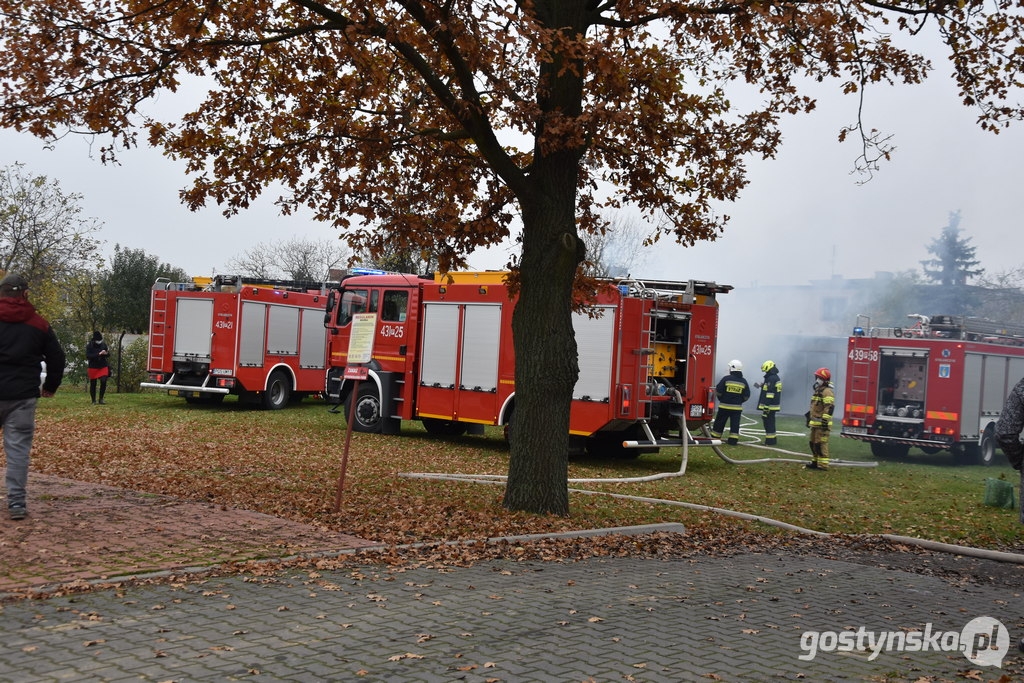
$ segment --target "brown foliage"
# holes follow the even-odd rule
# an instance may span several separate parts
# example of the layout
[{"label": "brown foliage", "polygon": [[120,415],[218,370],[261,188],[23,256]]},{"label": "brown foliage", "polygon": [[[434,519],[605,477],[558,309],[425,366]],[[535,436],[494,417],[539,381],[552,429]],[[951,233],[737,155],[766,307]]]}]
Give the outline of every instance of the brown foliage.
[{"label": "brown foliage", "polygon": [[[799,92],[805,81],[837,80],[844,92],[862,96],[866,86],[889,82],[917,83],[931,64],[893,41],[892,29],[907,37],[933,28],[952,50],[955,73],[964,103],[980,107],[979,124],[993,130],[1021,117],[1020,104],[1010,104],[1020,87],[1022,0],[923,3],[889,2],[807,3],[594,2],[590,0],[535,0],[528,2],[337,0],[136,3],[125,0],[95,3],[0,0],[0,124],[52,140],[70,132],[102,136],[104,160],[143,138],[184,162],[193,180],[181,197],[193,209],[214,201],[232,215],[272,186],[285,188],[278,200],[285,212],[304,204],[321,220],[345,230],[354,250],[378,257],[385,233],[395,245],[435,253],[442,269],[461,265],[465,253],[506,239],[517,217],[522,220],[521,293],[515,335],[517,350],[532,366],[517,376],[519,424],[537,442],[515,442],[506,502],[515,508],[565,513],[564,470],[570,393],[578,372],[570,318],[571,285],[581,258],[576,231],[601,229],[598,209],[632,205],[657,222],[657,232],[686,244],[715,239],[727,221],[714,204],[735,199],[747,182],[744,161],[749,155],[772,157],[780,145],[779,117],[814,109],[814,99]],[[887,137],[863,126],[858,110],[856,121],[839,134],[859,133],[866,170],[892,151]],[[149,103],[168,92],[180,93],[188,112],[159,116]]]}]

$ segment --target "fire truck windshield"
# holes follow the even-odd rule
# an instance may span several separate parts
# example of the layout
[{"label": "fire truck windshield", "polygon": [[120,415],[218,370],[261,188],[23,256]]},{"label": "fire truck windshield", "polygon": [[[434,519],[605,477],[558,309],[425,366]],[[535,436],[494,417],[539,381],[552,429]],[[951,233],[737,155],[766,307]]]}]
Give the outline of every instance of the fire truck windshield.
[{"label": "fire truck windshield", "polygon": [[337,324],[340,326],[347,326],[352,320],[354,315],[360,313],[367,312],[367,302],[369,299],[369,294],[368,290],[347,290],[342,293],[341,302],[338,312]]}]

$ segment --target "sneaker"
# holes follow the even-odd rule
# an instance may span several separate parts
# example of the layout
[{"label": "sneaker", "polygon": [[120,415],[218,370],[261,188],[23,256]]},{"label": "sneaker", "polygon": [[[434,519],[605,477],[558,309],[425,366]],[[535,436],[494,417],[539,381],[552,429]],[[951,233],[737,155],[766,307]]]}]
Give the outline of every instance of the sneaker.
[{"label": "sneaker", "polygon": [[27,510],[25,505],[14,504],[8,507],[9,518],[12,520],[23,520],[27,515]]}]

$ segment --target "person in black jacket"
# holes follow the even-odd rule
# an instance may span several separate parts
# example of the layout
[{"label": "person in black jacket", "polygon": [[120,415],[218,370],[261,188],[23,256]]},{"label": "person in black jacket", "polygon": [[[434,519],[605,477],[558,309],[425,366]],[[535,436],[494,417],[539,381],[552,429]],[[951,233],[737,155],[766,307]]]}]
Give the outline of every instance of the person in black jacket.
[{"label": "person in black jacket", "polygon": [[[24,277],[16,274],[7,274],[0,282],[0,425],[6,457],[6,483],[8,512],[11,519],[20,520],[27,516],[26,495],[30,453],[34,434],[36,405],[39,397],[52,397],[62,382],[66,361],[64,351],[48,322],[38,314],[28,299],[29,284]],[[46,362],[46,375],[40,388],[42,362]]]},{"label": "person in black jacket", "polygon": [[105,404],[104,398],[108,379],[110,374],[109,363],[109,350],[107,345],[103,340],[102,334],[98,331],[94,331],[91,340],[87,343],[85,352],[88,366],[87,370],[89,382],[89,390],[93,405],[97,403],[97,383],[99,383],[99,404]]},{"label": "person in black jacket", "polygon": [[742,373],[742,363],[738,360],[733,360],[728,363],[729,374],[723,377],[716,386],[716,392],[718,403],[718,411],[715,416],[711,432],[711,436],[716,439],[721,439],[727,420],[729,423],[730,434],[727,442],[730,446],[738,444],[743,404],[749,399],[751,392],[748,384]]},{"label": "person in black jacket", "polygon": [[[1020,479],[1021,483],[1020,494],[1021,505],[1024,505],[1024,471],[1021,466],[1024,462],[1024,444],[1020,441],[1021,434],[1024,429],[1024,379],[1020,379],[1007,397],[995,427],[995,435],[999,446],[1003,451],[1012,468],[1021,472]],[[1024,509],[1020,509],[1020,521],[1024,524]]]}]

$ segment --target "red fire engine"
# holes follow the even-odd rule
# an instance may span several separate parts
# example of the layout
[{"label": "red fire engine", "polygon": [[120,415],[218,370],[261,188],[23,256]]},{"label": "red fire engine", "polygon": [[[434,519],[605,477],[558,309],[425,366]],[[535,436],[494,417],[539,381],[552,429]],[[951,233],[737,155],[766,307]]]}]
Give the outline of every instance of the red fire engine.
[{"label": "red fire engine", "polygon": [[182,396],[189,403],[218,403],[228,394],[236,394],[245,402],[258,402],[266,409],[282,409],[290,401],[322,392],[326,367],[326,333],[323,323],[327,297],[320,291],[319,284],[219,276],[179,284],[160,279],[152,287],[148,363],[149,381],[140,385],[146,388],[166,389],[170,395]]},{"label": "red fire engine", "polygon": [[[349,276],[329,294],[327,322],[329,329],[329,365],[326,388],[327,402],[345,405],[346,415],[356,431],[398,433],[402,420],[420,419],[430,434],[481,433],[484,425],[508,425],[515,407],[514,358],[511,324],[514,301],[510,301],[502,272],[466,272],[438,275],[431,279],[413,275],[381,273]],[[573,393],[570,428],[575,448],[615,455],[636,454],[639,449],[682,444],[681,417],[696,429],[713,418],[714,363],[718,317],[716,296],[733,288],[709,282],[638,281],[609,279],[595,301],[596,316],[582,312],[573,316],[581,373]],[[353,318],[356,313],[374,313],[377,317],[367,379],[359,382],[357,396],[349,400],[354,382],[344,377]]]},{"label": "red fire engine", "polygon": [[907,327],[871,327],[868,319],[862,315],[848,342],[845,400],[842,436],[868,442],[875,457],[904,457],[913,445],[930,454],[945,450],[951,451],[958,462],[992,464],[995,459],[994,426],[1010,389],[1024,374],[1024,326],[1005,325],[970,317],[912,315],[917,323]]}]

